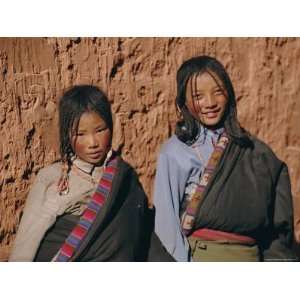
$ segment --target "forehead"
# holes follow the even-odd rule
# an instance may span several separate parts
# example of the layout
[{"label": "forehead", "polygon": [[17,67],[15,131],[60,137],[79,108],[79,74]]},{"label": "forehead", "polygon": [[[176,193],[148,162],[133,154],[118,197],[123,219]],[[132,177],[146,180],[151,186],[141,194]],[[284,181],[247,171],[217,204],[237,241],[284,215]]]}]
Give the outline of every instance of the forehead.
[{"label": "forehead", "polygon": [[204,72],[200,74],[195,74],[195,73],[189,78],[188,83],[187,83],[189,87],[193,86],[193,89],[201,90],[210,89],[218,87],[223,87],[222,81],[219,78],[216,74],[211,73],[207,72]]},{"label": "forehead", "polygon": [[79,120],[78,124],[78,128],[81,129],[87,129],[105,125],[105,122],[99,114],[93,111],[89,112],[86,112],[82,114]]}]

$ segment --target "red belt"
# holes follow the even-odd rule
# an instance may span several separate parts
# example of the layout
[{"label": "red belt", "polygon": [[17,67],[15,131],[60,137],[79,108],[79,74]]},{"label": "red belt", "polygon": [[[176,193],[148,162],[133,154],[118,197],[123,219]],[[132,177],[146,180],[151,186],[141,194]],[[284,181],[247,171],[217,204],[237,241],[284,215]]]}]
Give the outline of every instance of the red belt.
[{"label": "red belt", "polygon": [[204,229],[199,229],[195,231],[192,233],[192,237],[200,238],[204,240],[210,240],[214,241],[225,240],[242,243],[243,244],[256,244],[256,240],[248,236],[240,235],[238,234],[221,231],[203,228]]}]

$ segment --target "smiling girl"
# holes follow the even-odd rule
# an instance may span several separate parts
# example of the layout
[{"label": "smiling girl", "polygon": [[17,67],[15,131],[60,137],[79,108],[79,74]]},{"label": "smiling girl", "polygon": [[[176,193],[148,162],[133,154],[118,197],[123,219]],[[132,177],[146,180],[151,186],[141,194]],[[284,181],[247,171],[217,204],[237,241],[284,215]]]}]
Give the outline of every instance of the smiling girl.
[{"label": "smiling girl", "polygon": [[212,57],[201,56],[192,58],[183,63],[177,73],[177,94],[176,103],[182,117],[177,124],[175,135],[165,142],[160,151],[155,181],[154,204],[156,208],[155,231],[168,252],[178,261],[289,261],[297,259],[291,249],[293,238],[293,212],[290,182],[286,164],[278,159],[267,145],[241,128],[237,119],[235,94],[230,78],[221,63]]},{"label": "smiling girl", "polygon": [[104,93],[95,86],[82,85],[72,87],[61,98],[59,106],[59,119],[61,160],[40,170],[30,191],[9,261],[138,261],[146,259],[149,239],[149,232],[147,222],[147,199],[134,170],[116,153],[111,148],[113,125],[110,105]]}]

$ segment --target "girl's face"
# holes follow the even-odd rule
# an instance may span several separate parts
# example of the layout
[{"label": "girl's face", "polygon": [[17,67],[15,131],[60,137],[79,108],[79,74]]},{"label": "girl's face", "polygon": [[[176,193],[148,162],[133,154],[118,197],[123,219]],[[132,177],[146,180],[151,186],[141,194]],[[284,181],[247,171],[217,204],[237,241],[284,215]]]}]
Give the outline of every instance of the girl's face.
[{"label": "girl's face", "polygon": [[73,150],[78,157],[83,160],[92,164],[102,164],[106,157],[111,145],[111,132],[102,118],[95,112],[92,111],[83,113],[79,121],[77,131],[75,129],[73,134],[71,134],[71,142]]},{"label": "girl's face", "polygon": [[225,112],[228,100],[227,99],[226,91],[221,82],[217,82],[208,72],[204,72],[203,74],[190,77],[187,84],[186,99],[186,105],[191,114],[197,120],[203,125],[209,128],[213,128],[219,125]]}]

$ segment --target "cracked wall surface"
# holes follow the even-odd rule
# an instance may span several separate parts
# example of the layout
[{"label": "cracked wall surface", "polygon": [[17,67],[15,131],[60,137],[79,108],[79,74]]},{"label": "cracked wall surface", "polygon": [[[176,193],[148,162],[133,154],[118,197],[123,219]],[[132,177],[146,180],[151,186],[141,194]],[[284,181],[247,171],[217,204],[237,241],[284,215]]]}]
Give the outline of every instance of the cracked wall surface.
[{"label": "cracked wall surface", "polygon": [[58,159],[57,119],[57,101],[64,89],[74,84],[95,84],[102,88],[107,94],[111,102],[114,115],[114,147],[120,146],[124,158],[135,167],[147,194],[151,198],[156,159],[160,146],[174,131],[176,116],[174,101],[176,91],[175,78],[177,69],[183,61],[193,56],[204,54],[215,56],[225,65],[232,79],[236,92],[238,103],[238,113],[241,124],[254,134],[269,144],[277,155],[288,164],[291,177],[295,208],[299,215],[300,183],[300,38],[294,38],[0,38],[0,190],[1,194],[0,209],[0,260],[5,260],[9,253],[29,188],[40,168]]}]

